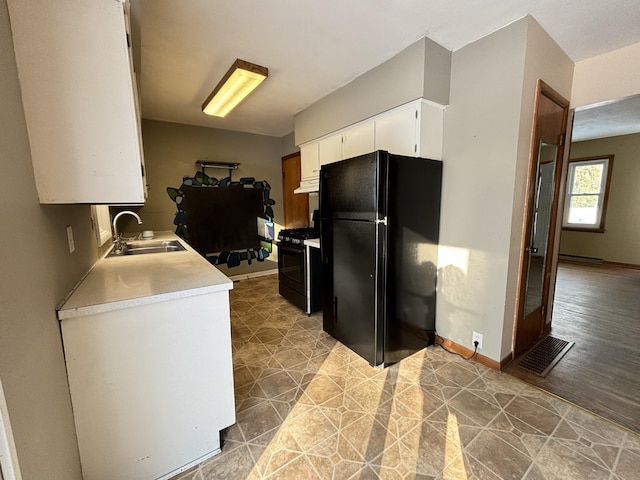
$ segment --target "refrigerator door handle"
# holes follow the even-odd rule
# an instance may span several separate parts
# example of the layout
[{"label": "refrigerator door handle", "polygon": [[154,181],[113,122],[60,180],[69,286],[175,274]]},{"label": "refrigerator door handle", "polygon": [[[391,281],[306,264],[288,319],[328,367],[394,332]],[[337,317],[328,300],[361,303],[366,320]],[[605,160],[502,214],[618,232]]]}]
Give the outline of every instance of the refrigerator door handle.
[{"label": "refrigerator door handle", "polygon": [[376,219],[375,222],[377,224],[382,224],[386,226],[388,221],[388,217],[386,215],[384,218],[380,219]]},{"label": "refrigerator door handle", "polygon": [[333,312],[333,319],[334,323],[337,323],[338,319],[338,310],[337,305],[338,299],[336,295],[334,298],[333,307],[334,311]]}]

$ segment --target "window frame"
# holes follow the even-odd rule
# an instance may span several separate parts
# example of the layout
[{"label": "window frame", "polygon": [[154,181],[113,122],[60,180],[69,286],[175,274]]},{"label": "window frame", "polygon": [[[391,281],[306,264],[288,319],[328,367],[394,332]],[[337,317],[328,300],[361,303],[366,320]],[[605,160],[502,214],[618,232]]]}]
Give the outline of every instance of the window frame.
[{"label": "window frame", "polygon": [[[578,158],[569,160],[567,170],[567,174],[562,225],[563,230],[601,233],[605,233],[605,221],[609,195],[614,155],[600,155],[596,156]],[[600,198],[598,204],[599,212],[599,221],[594,225],[576,224],[567,223],[570,211],[570,204],[572,196],[571,190],[573,183],[573,170],[582,163],[600,164],[604,164],[603,173],[605,176],[603,183],[603,188],[601,192],[597,194]]]}]

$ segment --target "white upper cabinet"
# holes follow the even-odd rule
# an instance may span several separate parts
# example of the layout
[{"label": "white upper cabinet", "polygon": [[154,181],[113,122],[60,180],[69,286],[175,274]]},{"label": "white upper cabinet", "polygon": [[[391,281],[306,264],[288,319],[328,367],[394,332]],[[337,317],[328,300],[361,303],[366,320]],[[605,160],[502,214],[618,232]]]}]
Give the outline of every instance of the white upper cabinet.
[{"label": "white upper cabinet", "polygon": [[375,119],[375,150],[385,150],[391,153],[408,156],[416,156],[417,152],[417,139],[416,135],[418,115],[418,107],[415,105],[411,105],[406,108],[399,109],[383,115]]},{"label": "white upper cabinet", "polygon": [[300,193],[317,190],[320,166],[378,150],[385,150],[394,154],[442,160],[443,120],[444,106],[421,99],[395,108],[342,130],[301,145],[302,165],[302,179]]},{"label": "white upper cabinet", "polygon": [[314,142],[301,146],[301,182],[318,180],[320,166],[319,163],[319,153],[318,142]]},{"label": "white upper cabinet", "polygon": [[323,138],[318,142],[319,144],[320,166],[338,161],[342,159],[342,134],[336,134]]},{"label": "white upper cabinet", "polygon": [[400,107],[375,117],[375,150],[385,150],[391,153],[408,156],[415,156],[437,160],[442,160],[443,120],[444,106],[420,100]]},{"label": "white upper cabinet", "polygon": [[367,121],[351,127],[339,133],[325,137],[319,140],[319,144],[320,166],[374,151],[374,121]]},{"label": "white upper cabinet", "polygon": [[343,134],[342,157],[344,159],[353,157],[371,152],[375,150],[374,139],[375,139],[374,126],[374,121],[368,121],[357,125],[347,130]]},{"label": "white upper cabinet", "polygon": [[123,2],[114,0],[64,0],[53,2],[37,2],[21,0],[7,0],[36,183],[40,203],[82,203],[103,204],[144,203],[145,195],[139,126],[134,95],[134,78],[131,71]]}]

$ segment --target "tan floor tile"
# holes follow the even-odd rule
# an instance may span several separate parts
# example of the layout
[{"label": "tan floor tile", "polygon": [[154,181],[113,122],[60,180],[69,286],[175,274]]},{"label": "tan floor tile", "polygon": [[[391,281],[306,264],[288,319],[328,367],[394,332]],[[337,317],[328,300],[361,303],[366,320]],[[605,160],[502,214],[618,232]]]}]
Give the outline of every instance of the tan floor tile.
[{"label": "tan floor tile", "polygon": [[470,391],[463,390],[449,401],[448,404],[460,412],[480,426],[485,426],[495,418],[500,411],[498,407],[487,402]]},{"label": "tan floor tile", "polygon": [[496,436],[489,432],[483,431],[474,439],[466,450],[467,453],[504,480],[517,480],[522,478],[529,467],[531,463],[531,458],[523,454]]},{"label": "tan floor tile", "polygon": [[226,480],[242,480],[246,479],[253,467],[254,463],[251,455],[247,447],[243,446],[235,449],[229,452],[225,452],[204,463],[201,468],[201,473],[203,480],[218,480],[223,478]]},{"label": "tan floor tile", "polygon": [[384,369],[371,367],[366,361],[322,331],[322,313],[307,316],[277,294],[277,276],[267,276],[236,282],[230,295],[237,423],[223,433],[223,452],[174,480],[246,479],[251,480],[293,479],[352,480],[380,479],[389,480],[637,480],[640,460],[640,438],[506,374],[500,373],[432,346]]},{"label": "tan floor tile", "polygon": [[542,450],[537,459],[537,465],[539,469],[548,480],[564,480],[569,479],[592,480],[608,480],[611,473],[601,466],[591,461],[579,453],[555,440],[551,440]]},{"label": "tan floor tile", "polygon": [[249,441],[280,425],[281,423],[280,417],[269,401],[263,401],[258,404],[248,409],[241,412],[237,415],[237,423],[240,427],[243,433],[245,440]]},{"label": "tan floor tile", "polygon": [[614,472],[623,480],[637,480],[640,476],[640,457],[637,453],[626,450],[621,452],[617,465]]}]

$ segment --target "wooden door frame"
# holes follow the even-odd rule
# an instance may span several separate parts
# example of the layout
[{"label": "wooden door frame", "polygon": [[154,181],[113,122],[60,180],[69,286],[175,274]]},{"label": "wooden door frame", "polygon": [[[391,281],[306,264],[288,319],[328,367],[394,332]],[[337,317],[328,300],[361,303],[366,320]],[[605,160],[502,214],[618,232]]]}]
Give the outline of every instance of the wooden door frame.
[{"label": "wooden door frame", "polygon": [[533,214],[536,189],[532,184],[537,176],[539,147],[542,137],[539,126],[539,106],[541,96],[545,96],[563,109],[562,126],[562,132],[556,156],[556,166],[554,174],[554,195],[551,212],[547,244],[547,254],[545,260],[542,296],[542,306],[543,310],[539,336],[550,331],[550,322],[545,321],[551,313],[550,285],[552,275],[555,279],[556,272],[552,270],[557,251],[556,238],[560,199],[560,190],[565,160],[565,149],[567,136],[569,112],[569,102],[541,79],[538,79],[536,89],[527,180],[524,214],[524,228],[521,245],[518,284],[518,292],[512,344],[512,359],[516,356],[518,325],[523,319],[526,297],[528,266],[526,262],[525,248],[530,244],[533,231],[529,224],[533,221]]}]

